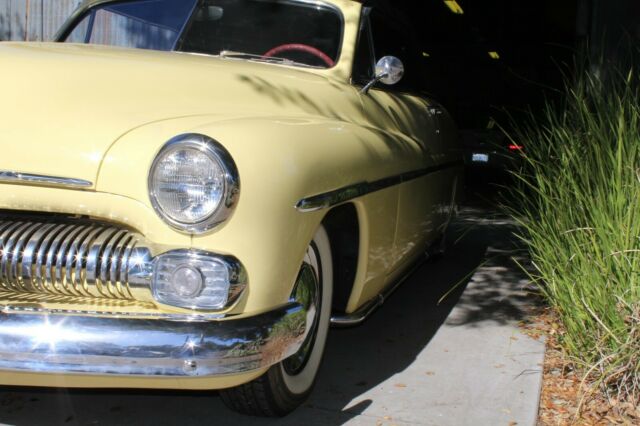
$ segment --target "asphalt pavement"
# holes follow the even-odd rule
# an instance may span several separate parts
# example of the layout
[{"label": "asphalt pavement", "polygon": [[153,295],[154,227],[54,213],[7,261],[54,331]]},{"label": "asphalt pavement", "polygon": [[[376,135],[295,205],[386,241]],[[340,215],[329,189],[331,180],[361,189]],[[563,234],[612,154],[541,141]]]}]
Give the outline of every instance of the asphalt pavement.
[{"label": "asphalt pavement", "polygon": [[0,424],[21,426],[34,425],[303,425],[521,425],[532,426],[536,423],[545,344],[526,336],[519,325],[535,305],[537,299],[531,295],[531,285],[514,260],[527,261],[512,234],[514,224],[488,207],[466,207],[452,226],[446,256],[423,265],[362,327],[330,332],[326,356],[315,391],[306,405],[285,419],[261,419],[239,416],[227,410],[215,392],[90,391],[84,390],[0,389]]}]

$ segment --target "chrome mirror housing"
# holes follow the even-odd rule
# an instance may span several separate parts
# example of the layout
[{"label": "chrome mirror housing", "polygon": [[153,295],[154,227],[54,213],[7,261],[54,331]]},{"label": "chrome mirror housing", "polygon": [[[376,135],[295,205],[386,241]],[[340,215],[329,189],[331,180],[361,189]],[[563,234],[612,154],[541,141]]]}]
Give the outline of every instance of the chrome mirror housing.
[{"label": "chrome mirror housing", "polygon": [[375,68],[375,77],[362,89],[362,93],[367,93],[376,83],[381,82],[387,85],[393,85],[398,83],[403,78],[405,70],[402,62],[399,58],[392,56],[385,56],[378,61]]},{"label": "chrome mirror housing", "polygon": [[402,62],[399,58],[392,56],[385,56],[378,61],[375,71],[377,76],[381,76],[379,81],[387,85],[395,85],[403,78],[405,70]]}]

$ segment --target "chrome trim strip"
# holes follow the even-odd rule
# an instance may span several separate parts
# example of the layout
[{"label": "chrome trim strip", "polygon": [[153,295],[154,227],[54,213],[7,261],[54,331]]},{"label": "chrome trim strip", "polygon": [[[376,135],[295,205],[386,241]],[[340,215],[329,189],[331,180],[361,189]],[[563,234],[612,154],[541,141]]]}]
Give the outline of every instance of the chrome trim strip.
[{"label": "chrome trim strip", "polygon": [[337,315],[332,315],[330,322],[332,327],[337,328],[349,328],[358,326],[362,324],[379,308],[384,304],[386,298],[382,294],[378,294],[372,299],[367,302],[357,310],[351,314]]},{"label": "chrome trim strip", "polygon": [[371,316],[377,309],[381,307],[394,292],[431,257],[427,252],[424,258],[420,258],[399,278],[372,299],[367,302],[357,310],[351,314],[337,315],[332,315],[331,320],[331,325],[336,328],[345,328],[359,326]]},{"label": "chrome trim strip", "polygon": [[101,311],[97,310],[44,308],[38,304],[14,305],[0,305],[0,313],[11,314],[30,314],[55,315],[80,316],[98,318],[125,318],[155,320],[159,319],[164,320],[178,322],[184,321],[193,322],[199,322],[215,320],[221,320],[229,317],[229,315],[216,313],[206,314],[182,314],[178,313],[174,314],[156,313],[151,312],[145,313],[120,311],[116,310],[110,311]]},{"label": "chrome trim strip", "polygon": [[331,320],[331,325],[336,328],[345,328],[358,326],[365,322],[377,309],[381,307],[392,294],[418,269],[420,268],[429,257],[428,254],[425,258],[421,258],[404,274],[396,281],[391,284],[382,292],[367,302],[354,312],[350,314],[338,315],[332,315]]},{"label": "chrome trim strip", "polygon": [[300,303],[293,302],[273,311],[251,317],[226,320],[203,321],[125,318],[121,317],[99,318],[88,316],[30,313],[21,313],[9,310],[0,310],[0,371],[40,373],[64,373],[112,376],[182,377],[208,377],[247,372],[268,367],[289,357],[298,351],[307,334],[315,314]]},{"label": "chrome trim strip", "polygon": [[451,168],[464,166],[462,161],[452,161],[428,168],[412,171],[371,182],[362,182],[351,185],[332,191],[302,199],[296,204],[295,208],[301,212],[313,212],[323,210],[346,202],[362,196],[423,177],[427,175]]},{"label": "chrome trim strip", "polygon": [[0,171],[0,183],[18,183],[30,185],[49,186],[80,189],[85,188],[89,188],[93,186],[92,182],[80,179],[60,177],[24,173],[12,171]]}]

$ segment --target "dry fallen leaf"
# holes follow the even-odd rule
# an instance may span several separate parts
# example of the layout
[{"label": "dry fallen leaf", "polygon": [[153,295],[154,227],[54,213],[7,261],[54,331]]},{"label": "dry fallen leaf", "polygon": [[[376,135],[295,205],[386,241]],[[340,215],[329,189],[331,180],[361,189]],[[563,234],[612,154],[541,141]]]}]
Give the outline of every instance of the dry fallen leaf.
[{"label": "dry fallen leaf", "polygon": [[636,410],[634,405],[630,403],[630,410],[625,410],[627,403],[619,400],[610,401],[604,393],[593,388],[593,383],[586,382],[584,386],[581,385],[585,372],[571,362],[557,340],[565,334],[563,327],[557,320],[557,316],[549,308],[536,316],[534,326],[546,333],[546,352],[543,365],[543,387],[540,404],[539,418],[537,424],[541,426],[579,426],[640,425],[640,416],[634,418],[632,412]]}]

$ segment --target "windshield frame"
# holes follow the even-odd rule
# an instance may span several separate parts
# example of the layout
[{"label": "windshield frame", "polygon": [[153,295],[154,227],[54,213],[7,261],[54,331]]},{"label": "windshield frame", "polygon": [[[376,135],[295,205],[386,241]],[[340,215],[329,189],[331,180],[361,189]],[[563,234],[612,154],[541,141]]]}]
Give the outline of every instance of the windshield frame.
[{"label": "windshield frame", "polygon": [[[77,26],[94,8],[104,6],[110,3],[126,3],[137,0],[86,0],[78,6],[58,31],[54,37],[54,42],[61,43],[65,43],[67,38]],[[341,61],[345,39],[346,24],[343,12],[340,7],[328,1],[320,0],[258,0],[261,1],[270,1],[278,3],[288,3],[292,4],[299,3],[307,5],[311,5],[322,6],[332,10],[338,16],[340,24],[340,34],[337,39],[338,47],[335,62],[332,67],[320,68],[311,67],[320,71],[331,70],[337,68]],[[185,22],[172,49],[166,52],[191,54],[191,52],[176,50],[176,47],[180,46],[187,30],[190,26],[194,15],[192,11],[187,22]],[[263,63],[268,63],[274,65],[298,68],[309,68],[300,65],[261,61]],[[222,57],[219,55],[213,55],[197,53],[199,55],[214,57]],[[195,6],[196,8],[205,0],[196,0]],[[250,61],[250,59],[244,59]]]}]

